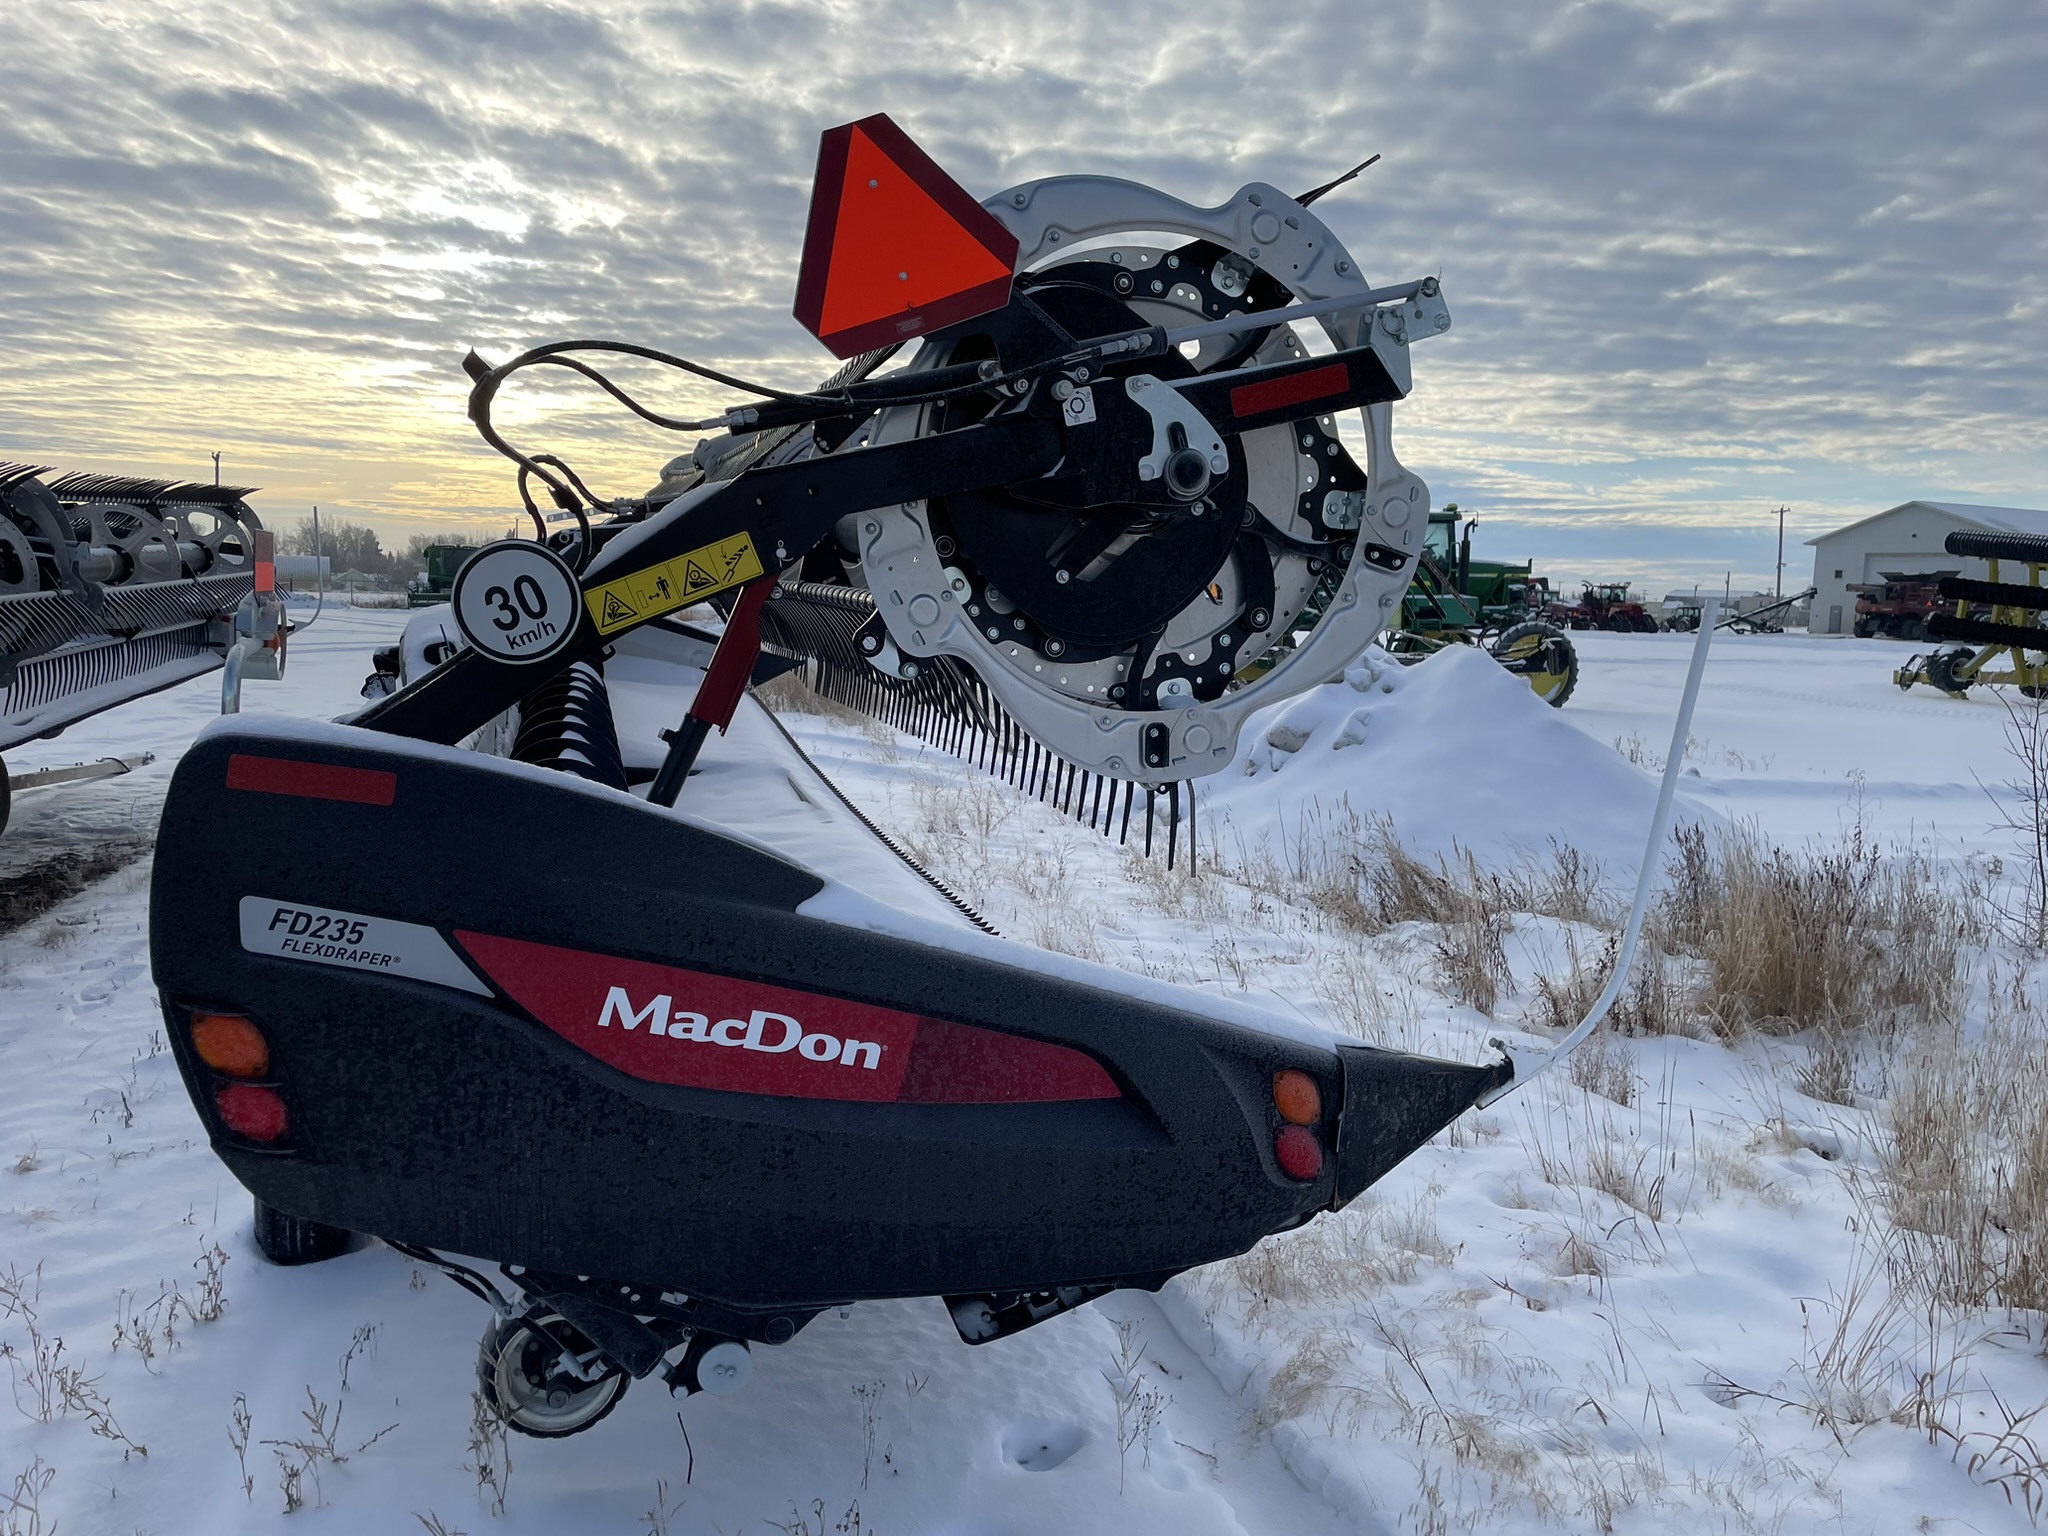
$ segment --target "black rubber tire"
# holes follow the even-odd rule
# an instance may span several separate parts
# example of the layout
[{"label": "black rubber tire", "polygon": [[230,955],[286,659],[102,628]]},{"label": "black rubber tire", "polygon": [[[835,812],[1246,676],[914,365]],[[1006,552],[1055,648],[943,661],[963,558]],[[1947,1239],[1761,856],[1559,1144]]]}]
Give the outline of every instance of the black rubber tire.
[{"label": "black rubber tire", "polygon": [[4,834],[11,812],[11,789],[4,759],[0,759],[0,834]]},{"label": "black rubber tire", "polygon": [[[521,1404],[506,1402],[500,1388],[498,1369],[500,1358],[508,1349],[522,1346],[530,1330],[524,1317],[501,1324],[495,1321],[486,1327],[479,1345],[477,1368],[479,1393],[498,1418],[512,1431],[538,1439],[566,1438],[586,1431],[611,1414],[625,1394],[631,1380],[623,1373],[607,1376],[587,1390],[592,1396],[588,1418],[578,1415],[556,1427],[522,1414]],[[580,1331],[556,1314],[548,1314],[544,1321],[561,1341],[574,1349],[578,1340],[588,1343]]]},{"label": "black rubber tire", "polygon": [[1918,617],[1910,617],[1903,621],[1896,631],[1897,636],[1911,643],[1920,643],[1928,639],[1928,633],[1924,620]]},{"label": "black rubber tire", "polygon": [[[1562,684],[1548,695],[1539,691],[1537,696],[1554,707],[1562,707],[1574,691],[1579,675],[1579,662],[1575,648],[1559,627],[1540,620],[1528,620],[1510,627],[1495,639],[1487,649],[1498,660],[1515,672],[1513,653],[1533,639],[1547,648],[1560,647],[1566,661]],[[1517,671],[1517,675],[1527,677],[1527,673]]]},{"label": "black rubber tire", "polygon": [[1655,633],[1660,631],[1661,627],[1655,616],[1647,613],[1638,616],[1635,622],[1637,630],[1644,633]]},{"label": "black rubber tire", "polygon": [[253,1202],[255,1241],[263,1256],[273,1264],[289,1267],[318,1263],[341,1256],[357,1246],[356,1235],[344,1229],[289,1215],[256,1198]]},{"label": "black rubber tire", "polygon": [[1601,623],[1600,627],[1612,632],[1624,633],[1633,631],[1634,625],[1626,614],[1616,613],[1610,615]]},{"label": "black rubber tire", "polygon": [[1966,697],[1970,685],[1968,680],[1957,678],[1956,669],[1958,664],[1971,658],[1975,654],[1967,648],[1938,651],[1928,657],[1924,665],[1924,674],[1929,684],[1952,697]]}]

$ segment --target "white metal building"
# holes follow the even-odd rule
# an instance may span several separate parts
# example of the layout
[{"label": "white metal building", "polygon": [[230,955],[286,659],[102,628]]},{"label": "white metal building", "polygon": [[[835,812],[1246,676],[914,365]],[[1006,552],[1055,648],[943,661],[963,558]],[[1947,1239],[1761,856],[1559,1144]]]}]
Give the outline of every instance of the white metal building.
[{"label": "white metal building", "polygon": [[1849,634],[1853,626],[1856,594],[1847,589],[1853,584],[1883,582],[1886,572],[1912,576],[1952,573],[1981,577],[1986,574],[1985,561],[1947,554],[1943,546],[1948,533],[1961,529],[2048,537],[2048,511],[1912,500],[1807,542],[1815,550],[1814,585],[1809,631],[1816,634]]}]

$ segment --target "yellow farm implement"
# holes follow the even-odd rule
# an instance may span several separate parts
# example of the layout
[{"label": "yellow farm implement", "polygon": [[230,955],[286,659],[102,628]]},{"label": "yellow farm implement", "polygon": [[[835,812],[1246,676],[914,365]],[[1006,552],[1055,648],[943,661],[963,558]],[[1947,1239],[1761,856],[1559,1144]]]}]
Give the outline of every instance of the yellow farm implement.
[{"label": "yellow farm implement", "polygon": [[[2043,585],[2043,572],[2048,569],[2048,539],[1959,531],[1949,535],[1944,546],[1950,554],[1984,559],[1988,564],[1988,580],[1945,575],[1938,584],[1941,598],[1954,601],[1954,610],[1937,612],[1926,622],[1929,635],[1937,641],[1957,642],[1911,658],[1893,676],[1902,691],[1924,682],[1954,697],[1964,697],[1974,685],[2017,685],[2029,699],[2048,695],[2048,628],[2042,627],[2042,613],[2048,610],[2048,586]],[[2001,561],[2008,567],[2023,565],[2028,576],[2024,584],[2001,579]],[[2010,658],[2007,668],[1995,668],[2001,658]]]}]

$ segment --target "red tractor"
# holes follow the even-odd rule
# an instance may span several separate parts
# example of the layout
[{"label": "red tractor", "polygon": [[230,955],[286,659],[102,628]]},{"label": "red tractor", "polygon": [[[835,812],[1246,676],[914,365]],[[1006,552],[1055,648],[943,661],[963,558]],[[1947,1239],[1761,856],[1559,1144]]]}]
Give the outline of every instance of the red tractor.
[{"label": "red tractor", "polygon": [[1553,604],[1546,616],[1575,630],[1604,629],[1617,632],[1655,632],[1661,628],[1656,618],[1639,602],[1631,599],[1628,583],[1588,583],[1584,585],[1577,605]]}]

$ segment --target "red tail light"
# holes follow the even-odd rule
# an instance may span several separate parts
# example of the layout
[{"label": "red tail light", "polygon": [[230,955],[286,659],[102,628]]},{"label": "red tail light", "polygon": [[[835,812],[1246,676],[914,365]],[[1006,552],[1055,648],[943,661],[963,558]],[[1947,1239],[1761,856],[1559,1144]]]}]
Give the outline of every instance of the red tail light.
[{"label": "red tail light", "polygon": [[267,1145],[283,1140],[289,1130],[289,1116],[283,1097],[273,1088],[244,1083],[220,1085],[216,1090],[215,1102],[221,1121],[230,1132],[252,1142]]},{"label": "red tail light", "polygon": [[1315,1135],[1302,1126],[1290,1124],[1282,1127],[1273,1140],[1275,1158],[1280,1167],[1289,1177],[1305,1182],[1317,1178],[1321,1173],[1324,1161],[1322,1148]]}]

